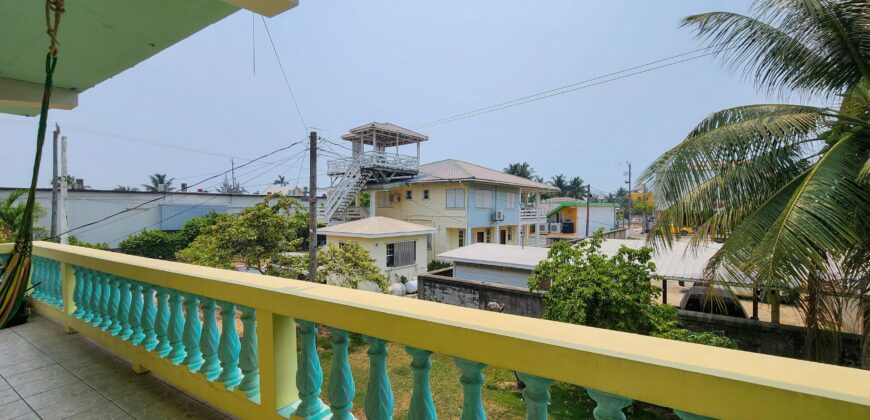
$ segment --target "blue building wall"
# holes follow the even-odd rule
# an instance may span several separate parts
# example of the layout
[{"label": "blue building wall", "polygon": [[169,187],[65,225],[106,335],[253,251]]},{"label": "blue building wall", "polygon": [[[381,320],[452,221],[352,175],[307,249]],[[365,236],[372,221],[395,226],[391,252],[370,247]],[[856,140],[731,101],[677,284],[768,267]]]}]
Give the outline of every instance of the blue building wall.
[{"label": "blue building wall", "polygon": [[[491,218],[494,211],[501,210],[504,216],[504,220],[498,223],[501,225],[518,225],[520,220],[519,189],[500,186],[481,184],[474,184],[469,186],[467,195],[468,211],[468,221],[470,228],[486,227],[494,225]],[[494,191],[495,195],[495,204],[493,208],[485,209],[478,209],[476,203],[476,193],[477,189]],[[507,193],[512,192],[516,194],[516,200],[512,209],[508,209]]]}]

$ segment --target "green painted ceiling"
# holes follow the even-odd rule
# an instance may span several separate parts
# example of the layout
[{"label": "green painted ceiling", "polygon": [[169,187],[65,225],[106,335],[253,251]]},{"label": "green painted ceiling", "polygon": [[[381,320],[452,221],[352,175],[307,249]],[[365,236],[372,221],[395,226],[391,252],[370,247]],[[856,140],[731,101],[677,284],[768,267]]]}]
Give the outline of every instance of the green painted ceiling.
[{"label": "green painted ceiling", "polygon": [[[118,74],[239,9],[220,0],[67,0],[59,31],[59,58],[55,78],[55,86],[78,91],[83,91]],[[40,0],[0,0],[0,77],[43,84],[45,55],[48,45],[48,37],[45,32],[44,2]],[[7,109],[0,108],[0,112],[19,114],[33,114],[39,110]]]}]

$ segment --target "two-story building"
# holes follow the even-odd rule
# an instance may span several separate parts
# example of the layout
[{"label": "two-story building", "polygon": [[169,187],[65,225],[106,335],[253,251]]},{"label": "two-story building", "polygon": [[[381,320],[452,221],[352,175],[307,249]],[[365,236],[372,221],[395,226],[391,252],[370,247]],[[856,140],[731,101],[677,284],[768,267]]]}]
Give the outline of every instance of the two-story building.
[{"label": "two-story building", "polygon": [[[370,194],[368,217],[382,216],[435,228],[428,242],[429,260],[436,254],[474,243],[489,243],[523,245],[532,245],[546,243],[540,234],[546,230],[546,211],[539,207],[541,193],[556,191],[552,186],[452,158],[419,166],[420,143],[428,140],[427,136],[387,123],[372,123],[352,129],[341,138],[352,144],[353,157],[329,161],[329,173],[334,179],[335,188],[327,199],[325,219],[332,222],[342,220],[342,214],[347,215],[360,192],[367,190]],[[400,154],[400,147],[416,145],[416,156]]]},{"label": "two-story building", "polygon": [[432,237],[429,249],[436,254],[474,243],[489,243],[519,245],[529,245],[541,240],[539,236],[542,229],[546,229],[546,214],[535,207],[542,193],[552,191],[550,186],[463,161],[452,159],[442,161],[421,165],[418,176],[401,182],[369,185],[368,189],[372,195],[369,213],[434,227],[435,231]]}]

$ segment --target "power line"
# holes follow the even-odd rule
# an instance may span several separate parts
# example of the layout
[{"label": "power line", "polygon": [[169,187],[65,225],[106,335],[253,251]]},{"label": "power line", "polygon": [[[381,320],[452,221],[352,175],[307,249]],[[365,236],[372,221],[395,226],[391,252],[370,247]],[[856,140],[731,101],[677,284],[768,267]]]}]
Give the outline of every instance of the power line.
[{"label": "power line", "polygon": [[[718,47],[723,44],[718,44],[675,55],[624,69],[581,81],[555,88],[511,100],[442,118],[413,126],[414,129],[425,128],[448,123],[489,113],[564,94],[603,84],[667,67],[719,53],[721,49],[680,60],[644,69],[638,70],[653,65]],[[624,73],[629,73],[616,77],[611,77]],[[599,82],[588,84],[598,80]]]},{"label": "power line", "polygon": [[260,16],[272,48],[280,69],[284,80],[290,94],[291,98],[303,127],[303,131],[307,133],[308,127],[303,117],[299,106],[285,70],[272,37],[267,23],[264,17]]},{"label": "power line", "polygon": [[[46,240],[50,240],[64,234],[68,234],[83,228],[97,224],[114,217],[137,209],[153,202],[165,199],[165,198],[179,193],[181,191],[177,191],[173,192],[169,192],[160,197],[150,200],[144,202],[128,209],[123,210],[68,230],[52,237]],[[237,167],[239,169],[249,165],[257,161],[285,150],[287,150],[305,141],[306,140],[300,140],[289,145],[267,153],[256,158]],[[191,188],[231,172],[234,169],[230,169],[221,173],[204,179],[189,186]]]}]

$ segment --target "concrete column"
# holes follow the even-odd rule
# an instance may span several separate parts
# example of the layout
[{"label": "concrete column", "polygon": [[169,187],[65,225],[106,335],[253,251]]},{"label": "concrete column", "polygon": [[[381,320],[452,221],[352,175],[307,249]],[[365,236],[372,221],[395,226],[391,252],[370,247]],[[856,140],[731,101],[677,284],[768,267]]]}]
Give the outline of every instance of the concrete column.
[{"label": "concrete column", "polygon": [[372,190],[374,191],[370,191],[369,215],[369,217],[375,217],[376,213],[376,207],[377,191]]},{"label": "concrete column", "polygon": [[[535,220],[536,225],[535,234],[535,241],[536,243],[540,241],[540,226],[541,222],[540,218],[537,214]],[[537,210],[540,209],[541,196],[539,192],[535,194],[535,204],[534,208]]]}]

